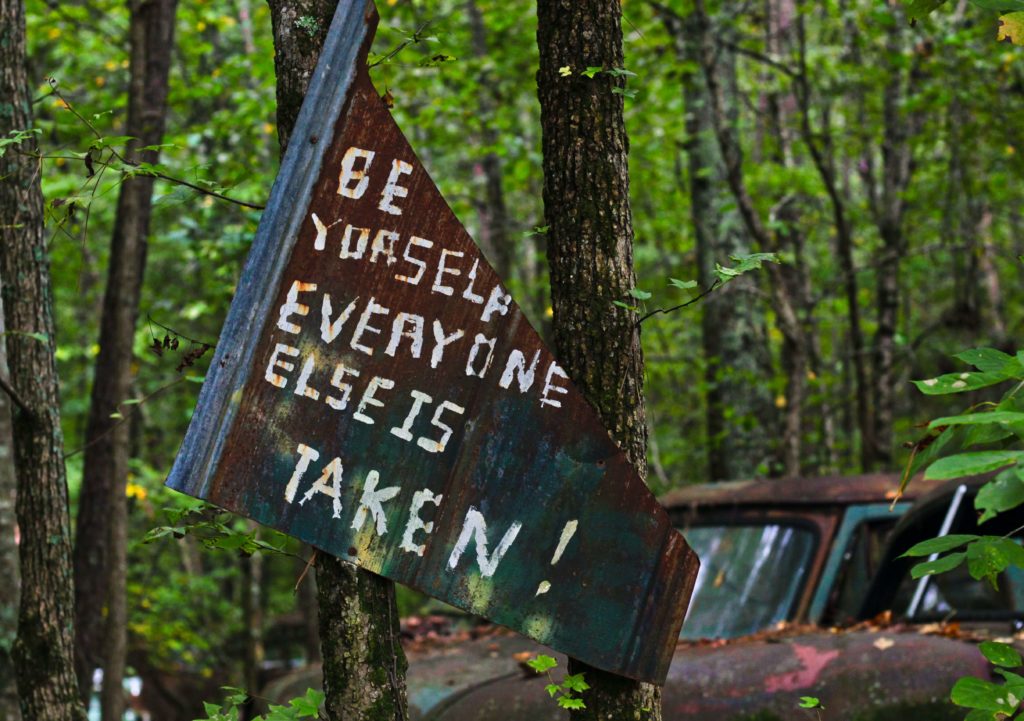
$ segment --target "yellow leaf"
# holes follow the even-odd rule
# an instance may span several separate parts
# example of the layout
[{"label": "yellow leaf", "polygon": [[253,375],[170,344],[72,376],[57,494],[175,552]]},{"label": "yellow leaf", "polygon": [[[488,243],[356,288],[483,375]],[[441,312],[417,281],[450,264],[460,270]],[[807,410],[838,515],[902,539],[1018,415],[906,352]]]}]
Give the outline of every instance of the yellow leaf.
[{"label": "yellow leaf", "polygon": [[1005,14],[1000,17],[1000,25],[997,37],[997,41],[1010,40],[1012,44],[1024,45],[1024,11]]},{"label": "yellow leaf", "polygon": [[570,66],[564,66],[559,69],[559,74],[563,77],[567,77],[572,75],[572,70]]}]

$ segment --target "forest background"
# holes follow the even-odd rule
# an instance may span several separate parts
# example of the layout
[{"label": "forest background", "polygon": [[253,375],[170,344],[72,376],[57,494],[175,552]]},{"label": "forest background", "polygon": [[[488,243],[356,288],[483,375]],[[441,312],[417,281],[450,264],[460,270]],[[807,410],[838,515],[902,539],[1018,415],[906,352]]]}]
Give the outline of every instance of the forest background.
[{"label": "forest background", "polygon": [[[646,358],[650,483],[658,493],[686,483],[741,478],[900,470],[920,424],[949,410],[948,401],[923,398],[907,381],[960,369],[950,354],[981,345],[1014,352],[1021,327],[1021,177],[1024,167],[1024,73],[1020,47],[995,43],[996,18],[963,0],[911,25],[901,8],[873,0],[708,2],[710,25],[685,0],[624,1],[627,120],[638,288],[618,302],[638,309]],[[258,207],[266,201],[278,164],[273,41],[268,6],[247,0],[183,0],[177,5],[164,138],[153,170],[206,190],[157,179],[130,392],[112,420],[130,418],[128,591],[129,665],[146,679],[174,672],[214,699],[225,682],[243,683],[264,634],[290,628],[296,654],[316,657],[315,604],[306,583],[293,593],[304,552],[273,532],[260,539],[295,555],[238,556],[239,535],[208,528],[175,544],[150,529],[169,526],[194,503],[161,486],[193,409],[208,357],[197,352],[215,343],[260,211],[211,195],[211,191]],[[385,1],[371,60],[373,79],[433,178],[542,334],[549,332],[534,9],[532,0]],[[122,174],[104,165],[124,142],[128,85],[128,10],[121,2],[31,2],[27,3],[29,51],[53,271],[62,411],[73,510],[82,481],[86,431],[109,249]],[[780,263],[730,281],[686,309],[647,316],[710,289],[736,254],[777,253]],[[402,612],[422,611],[423,599],[402,591]]]}]

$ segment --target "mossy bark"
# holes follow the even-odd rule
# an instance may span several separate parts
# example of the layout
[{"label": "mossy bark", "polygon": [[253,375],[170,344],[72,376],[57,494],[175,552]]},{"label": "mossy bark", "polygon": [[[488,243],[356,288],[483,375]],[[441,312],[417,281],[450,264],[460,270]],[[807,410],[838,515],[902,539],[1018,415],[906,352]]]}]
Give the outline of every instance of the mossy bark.
[{"label": "mossy bark", "polygon": [[[10,385],[26,408],[15,415],[13,426],[14,464],[17,476],[16,512],[21,535],[19,550],[22,583],[17,636],[12,653],[23,717],[35,721],[84,721],[86,715],[79,701],[72,657],[73,619],[70,534],[57,376],[49,258],[43,224],[44,212],[39,160],[30,156],[37,151],[36,143],[31,139],[0,157],[0,262]],[[22,0],[0,0],[0,137],[32,127],[31,90],[25,67],[25,18]]]},{"label": "mossy bark", "polygon": [[[321,648],[323,662],[326,721],[404,721],[408,718],[405,679],[407,664],[400,642],[398,613],[393,583],[321,552],[317,557],[316,580],[318,590]],[[338,0],[270,0],[276,54],[278,135],[283,156],[333,16]]]},{"label": "mossy bark", "polygon": [[[645,478],[647,435],[643,389],[643,357],[636,314],[612,304],[627,299],[636,282],[633,267],[633,230],[629,195],[628,142],[623,115],[623,79],[603,72],[590,79],[581,73],[590,66],[608,70],[624,67],[620,0],[538,0],[538,42],[541,60],[537,78],[543,137],[544,196],[553,308],[553,333],[556,356],[576,385],[595,406],[610,433]],[[570,672],[584,672],[592,688],[582,695],[587,708],[574,714],[583,719],[631,719],[657,721],[661,719],[660,688],[596,670],[577,661],[570,661]]]}]

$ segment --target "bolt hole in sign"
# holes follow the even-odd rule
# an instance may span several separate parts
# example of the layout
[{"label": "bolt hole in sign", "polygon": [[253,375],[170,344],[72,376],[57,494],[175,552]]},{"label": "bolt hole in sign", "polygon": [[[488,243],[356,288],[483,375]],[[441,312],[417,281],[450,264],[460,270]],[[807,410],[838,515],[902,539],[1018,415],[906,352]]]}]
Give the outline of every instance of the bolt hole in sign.
[{"label": "bolt hole in sign", "polygon": [[436,188],[371,84],[365,59],[379,18],[371,0],[341,0],[243,273],[187,434],[167,485],[265,524],[350,562],[503,625],[598,668],[641,680],[663,683],[697,572],[697,558],[527,320]]}]

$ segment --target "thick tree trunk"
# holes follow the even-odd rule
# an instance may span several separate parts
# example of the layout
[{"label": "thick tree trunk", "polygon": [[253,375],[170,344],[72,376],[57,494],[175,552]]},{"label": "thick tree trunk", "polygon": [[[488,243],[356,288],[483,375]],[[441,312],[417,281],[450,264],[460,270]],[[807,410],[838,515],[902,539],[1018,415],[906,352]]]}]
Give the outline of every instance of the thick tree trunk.
[{"label": "thick tree trunk", "polygon": [[[771,360],[763,325],[763,310],[759,305],[756,279],[745,275],[707,298],[703,303],[702,336],[707,373],[706,418],[709,449],[708,481],[754,478],[770,466],[774,409],[767,379],[771,377]],[[699,50],[694,29],[696,12],[683,18],[666,7],[656,6],[673,41],[678,61],[697,70],[683,74],[683,92],[686,111],[687,156],[689,161],[688,186],[697,250],[699,283],[704,288],[711,287],[716,262],[727,264],[730,256],[751,253],[751,242],[737,213],[727,208],[735,204],[727,185],[721,155],[715,136],[706,82],[699,68]],[[726,79],[725,108],[730,124],[735,124],[737,94],[735,84],[735,56],[724,50],[718,60]]]},{"label": "thick tree trunk", "polygon": [[[17,721],[21,720],[15,673],[11,654],[17,633],[17,620],[20,591],[20,576],[16,538],[17,526],[15,511],[17,493],[13,450],[12,402],[7,394],[0,390],[0,578],[7,580],[0,586],[0,721]],[[0,378],[9,379],[7,364],[2,301],[2,278],[0,278]]]},{"label": "thick tree trunk", "polygon": [[[636,286],[633,265],[633,230],[629,194],[628,143],[623,116],[623,96],[612,92],[622,81],[604,73],[589,79],[580,73],[588,67],[622,68],[624,64],[619,0],[538,0],[538,44],[541,58],[537,78],[543,137],[544,198],[553,306],[553,333],[556,356],[574,382],[596,408],[605,424],[643,478],[647,475],[647,434],[643,389],[643,357],[636,314],[612,305]],[[592,689],[582,694],[586,705],[579,718],[661,720],[661,688],[603,672],[572,660],[570,672],[585,672]]]},{"label": "thick tree trunk", "polygon": [[[408,718],[405,679],[407,664],[400,642],[398,613],[393,583],[321,552],[317,560],[316,581],[318,589],[321,649],[323,660],[327,721],[404,721]],[[271,10],[276,54],[278,135],[283,155],[335,10],[338,0],[267,0]]]},{"label": "thick tree trunk", "polygon": [[[84,721],[85,715],[79,700],[73,662],[73,603],[71,581],[71,546],[56,363],[48,250],[43,228],[44,209],[40,183],[40,162],[11,149],[0,160],[0,275],[7,331],[9,382],[22,407],[13,423],[14,465],[17,475],[17,518],[21,533],[19,550],[22,583],[17,635],[13,655],[23,718],[33,721]],[[32,127],[32,93],[25,67],[25,20],[22,0],[0,0],[0,137]],[[23,152],[36,152],[36,144],[32,138],[20,147]]]},{"label": "thick tree trunk", "polygon": [[[125,698],[122,690],[127,642],[127,616],[125,596],[127,565],[127,501],[125,491],[129,450],[130,425],[115,416],[121,403],[130,397],[135,329],[145,264],[154,177],[137,176],[125,179],[120,188],[102,313],[99,344],[87,423],[83,480],[77,520],[75,552],[76,612],[76,669],[83,698],[87,698],[95,666],[104,666],[104,683],[101,704],[104,721],[121,720]],[[130,4],[130,84],[126,133],[135,138],[126,149],[127,159],[155,163],[157,151],[136,149],[162,143],[177,0],[133,0]]]}]

